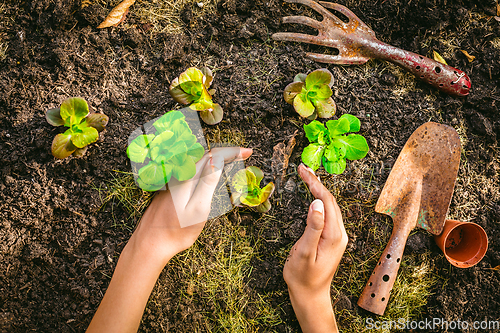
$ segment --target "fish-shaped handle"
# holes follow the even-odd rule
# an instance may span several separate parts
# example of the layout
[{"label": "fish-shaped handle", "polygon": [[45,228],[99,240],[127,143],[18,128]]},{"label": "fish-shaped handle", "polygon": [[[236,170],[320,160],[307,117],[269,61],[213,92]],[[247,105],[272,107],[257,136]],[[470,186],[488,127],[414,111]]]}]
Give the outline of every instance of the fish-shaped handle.
[{"label": "fish-shaped handle", "polygon": [[407,70],[423,81],[452,96],[465,96],[469,94],[471,87],[471,81],[465,72],[448,65],[436,61],[409,51],[403,50],[376,40],[380,43],[373,43],[370,48],[371,49],[370,56],[374,58],[379,58],[394,63]]}]

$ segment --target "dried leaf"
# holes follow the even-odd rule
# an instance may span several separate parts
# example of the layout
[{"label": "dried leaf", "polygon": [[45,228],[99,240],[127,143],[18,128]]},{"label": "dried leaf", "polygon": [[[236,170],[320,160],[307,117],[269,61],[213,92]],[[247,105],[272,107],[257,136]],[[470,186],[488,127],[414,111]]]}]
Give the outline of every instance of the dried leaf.
[{"label": "dried leaf", "polygon": [[121,22],[124,18],[127,12],[129,7],[133,4],[134,4],[135,0],[124,0],[115,7],[111,11],[106,18],[97,28],[102,29],[100,28],[105,28],[113,26],[115,26]]},{"label": "dried leaf", "polygon": [[433,56],[434,60],[446,65],[448,65],[444,58],[438,53],[435,51],[433,51]]},{"label": "dried leaf", "polygon": [[460,50],[467,58],[469,62],[470,62],[474,61],[475,57],[476,56],[469,55],[467,51],[463,50]]},{"label": "dried leaf", "polygon": [[496,5],[496,15],[497,17],[500,16],[500,2],[497,0]]},{"label": "dried leaf", "polygon": [[500,265],[497,266],[493,268],[491,268],[491,270],[498,271],[500,270]]},{"label": "dried leaf", "polygon": [[295,146],[296,142],[295,137],[299,131],[297,129],[292,135],[289,140],[287,146],[282,142],[273,147],[273,154],[271,162],[271,169],[273,173],[274,179],[278,181],[279,184],[283,184],[286,173],[288,168],[289,160]]}]

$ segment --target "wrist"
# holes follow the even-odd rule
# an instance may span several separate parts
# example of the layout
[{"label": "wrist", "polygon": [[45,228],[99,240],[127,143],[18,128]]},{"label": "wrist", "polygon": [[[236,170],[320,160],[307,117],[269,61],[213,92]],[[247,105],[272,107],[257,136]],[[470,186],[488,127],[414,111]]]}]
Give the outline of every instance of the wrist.
[{"label": "wrist", "polygon": [[124,249],[122,253],[129,257],[133,257],[153,269],[161,271],[164,267],[176,253],[175,251],[170,251],[166,254],[164,250],[161,251],[154,246],[151,242],[145,242],[140,239],[135,233],[130,239]]},{"label": "wrist", "polygon": [[292,290],[289,288],[290,299],[295,313],[303,332],[306,333],[311,333],[320,332],[325,333],[338,332],[329,290],[330,289],[314,293],[303,291]]}]

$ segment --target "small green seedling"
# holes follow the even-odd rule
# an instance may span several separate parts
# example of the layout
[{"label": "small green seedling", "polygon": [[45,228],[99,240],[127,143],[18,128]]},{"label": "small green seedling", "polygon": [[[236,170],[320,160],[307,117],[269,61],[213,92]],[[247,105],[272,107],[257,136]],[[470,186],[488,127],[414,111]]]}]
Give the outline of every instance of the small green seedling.
[{"label": "small green seedling", "polygon": [[64,159],[72,154],[77,157],[81,157],[85,154],[88,145],[98,140],[99,136],[99,132],[103,131],[109,120],[108,116],[98,113],[90,113],[87,102],[83,99],[78,97],[72,97],[63,101],[60,107],[48,110],[46,114],[46,118],[49,123],[54,126],[63,126],[70,127],[65,132],[57,135],[53,140],[51,149],[53,156],[60,159]]},{"label": "small green seedling", "polygon": [[203,121],[210,125],[214,125],[220,122],[223,117],[223,110],[219,104],[213,103],[212,96],[216,90],[208,90],[213,80],[213,75],[210,69],[206,68],[206,67],[201,70],[194,67],[190,67],[177,78],[172,81],[169,92],[175,101],[184,105],[189,105],[189,108],[196,111],[200,111],[200,116]]},{"label": "small green seedling", "polygon": [[271,182],[261,189],[260,184],[264,176],[264,175],[260,168],[254,166],[250,166],[245,169],[240,170],[232,177],[231,185],[234,191],[233,192],[231,198],[232,203],[237,206],[241,206],[243,205],[251,207],[255,207],[258,212],[264,213],[270,210],[271,206],[269,199],[275,188],[274,183]]},{"label": "small green seedling", "polygon": [[144,164],[138,171],[137,183],[144,191],[155,191],[162,188],[168,183],[172,176],[181,181],[191,179],[196,173],[196,163],[204,156],[204,148],[197,140],[185,119],[185,116],[179,111],[169,111],[152,124],[157,131],[153,134],[146,134],[140,135],[132,140],[127,149],[127,155],[132,162]]},{"label": "small green seedling", "polygon": [[360,129],[360,122],[358,118],[349,114],[344,114],[337,120],[330,120],[326,122],[326,127],[320,122],[315,120],[304,126],[305,133],[310,143],[303,151],[301,156],[303,163],[315,171],[323,164],[326,171],[331,174],[339,174],[343,173],[346,167],[346,159],[353,160],[357,160],[366,156],[369,150],[366,140],[362,135],[356,134],[345,135],[350,132],[358,132]]},{"label": "small green seedling", "polygon": [[336,113],[336,105],[332,98],[332,92],[331,88],[334,80],[331,72],[326,69],[318,69],[307,75],[301,73],[295,76],[294,81],[285,88],[284,95],[285,101],[293,106],[296,112],[301,116],[313,120],[317,117],[324,118],[330,118]]}]

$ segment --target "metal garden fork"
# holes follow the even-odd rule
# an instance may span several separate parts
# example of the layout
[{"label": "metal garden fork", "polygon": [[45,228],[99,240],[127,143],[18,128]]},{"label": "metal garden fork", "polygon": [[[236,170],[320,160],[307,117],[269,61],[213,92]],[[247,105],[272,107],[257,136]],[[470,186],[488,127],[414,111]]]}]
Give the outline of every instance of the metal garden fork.
[{"label": "metal garden fork", "polygon": [[[305,16],[289,16],[283,18],[283,23],[296,23],[303,24],[318,30],[319,34],[315,36],[298,33],[276,33],[272,35],[273,40],[284,41],[304,42],[333,48],[338,50],[338,55],[332,55],[313,53],[306,53],[307,57],[318,62],[348,65],[365,63],[370,59],[380,59],[389,61],[409,71],[417,77],[444,92],[456,96],[465,96],[469,94],[471,83],[465,72],[412,52],[406,51],[379,41],[375,36],[375,32],[359,19],[354,13],[344,6],[336,3],[322,1],[316,2],[312,0],[284,0],[289,3],[298,3],[308,6],[323,16],[323,20],[319,21]],[[348,18],[347,23],[341,20],[326,8],[339,12]]]}]

